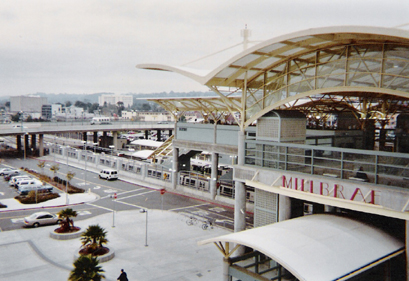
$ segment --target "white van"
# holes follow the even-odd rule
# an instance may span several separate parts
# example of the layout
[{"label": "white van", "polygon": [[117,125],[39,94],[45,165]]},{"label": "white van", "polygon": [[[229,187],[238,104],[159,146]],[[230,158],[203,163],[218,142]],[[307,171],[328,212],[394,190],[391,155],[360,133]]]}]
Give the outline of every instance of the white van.
[{"label": "white van", "polygon": [[100,179],[104,179],[109,180],[118,179],[118,171],[116,170],[108,169],[104,169],[100,171],[99,176]]}]

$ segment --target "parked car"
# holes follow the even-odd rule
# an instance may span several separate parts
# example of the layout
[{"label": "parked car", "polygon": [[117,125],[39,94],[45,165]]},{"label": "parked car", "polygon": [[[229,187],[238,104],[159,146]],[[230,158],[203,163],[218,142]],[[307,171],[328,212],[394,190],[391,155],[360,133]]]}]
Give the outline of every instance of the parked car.
[{"label": "parked car", "polygon": [[28,180],[32,179],[30,176],[26,175],[15,175],[17,176],[12,176],[9,181],[9,185],[15,187],[18,182],[24,180]]},{"label": "parked car", "polygon": [[1,168],[0,171],[0,175],[3,176],[4,174],[5,173],[16,169],[8,168]]},{"label": "parked car", "polygon": [[51,185],[43,184],[44,183],[39,180],[35,179],[32,179],[28,180],[24,180],[17,182],[16,187],[17,185],[17,190],[19,194],[24,195],[28,194],[29,192],[33,190],[38,192],[45,191],[52,192],[53,188]]},{"label": "parked car", "polygon": [[57,215],[49,213],[50,212],[36,212],[29,216],[24,218],[24,223],[26,226],[30,226],[37,227],[41,225],[58,224],[61,222],[61,218],[60,220]]},{"label": "parked car", "polygon": [[10,171],[5,171],[3,174],[4,179],[7,181],[9,181],[12,176],[15,176],[20,174],[20,170],[8,170]]}]

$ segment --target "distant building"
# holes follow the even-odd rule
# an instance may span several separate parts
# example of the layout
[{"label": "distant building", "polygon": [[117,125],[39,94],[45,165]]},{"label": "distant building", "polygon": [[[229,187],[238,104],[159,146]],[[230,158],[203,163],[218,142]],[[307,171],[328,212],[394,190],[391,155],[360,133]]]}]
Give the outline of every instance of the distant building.
[{"label": "distant building", "polygon": [[174,120],[173,115],[172,115],[168,112],[137,112],[137,115],[138,121],[147,122],[173,122]]},{"label": "distant building", "polygon": [[52,106],[50,105],[43,105],[42,108],[42,114],[41,114],[43,119],[48,120],[52,119]]},{"label": "distant building", "polygon": [[124,107],[129,107],[133,105],[133,96],[131,95],[102,95],[98,97],[99,103],[99,105],[102,106],[106,103],[106,104],[117,105],[118,102],[123,102]]},{"label": "distant building", "polygon": [[42,106],[47,104],[47,98],[43,97],[29,96],[12,96],[14,97],[10,97],[10,112],[13,113],[21,112],[30,113],[39,113],[39,115],[42,111]]},{"label": "distant building", "polygon": [[137,120],[137,118],[138,112],[133,110],[131,111],[125,111],[125,110],[121,112],[122,116],[122,119],[129,120]]}]

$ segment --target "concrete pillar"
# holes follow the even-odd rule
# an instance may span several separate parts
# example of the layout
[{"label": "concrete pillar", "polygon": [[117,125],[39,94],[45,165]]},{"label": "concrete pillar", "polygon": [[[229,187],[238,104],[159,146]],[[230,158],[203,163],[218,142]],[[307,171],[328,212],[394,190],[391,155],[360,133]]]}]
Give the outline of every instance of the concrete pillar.
[{"label": "concrete pillar", "polygon": [[179,166],[178,161],[179,153],[179,149],[174,147],[173,150],[173,154],[172,171],[172,188],[175,189],[176,189],[178,181],[178,174]]},{"label": "concrete pillar", "polygon": [[227,258],[223,258],[223,276],[222,280],[225,281],[231,281],[231,277],[230,279],[229,274],[230,260]]},{"label": "concrete pillar", "polygon": [[17,135],[16,138],[17,150],[20,151],[22,150],[21,135]]},{"label": "concrete pillar", "polygon": [[[234,231],[237,232],[244,230],[246,226],[245,218],[246,208],[246,193],[245,184],[239,181],[235,181],[235,197],[234,220]],[[244,132],[240,131],[238,133],[238,165],[244,165],[244,146],[245,136]]]},{"label": "concrete pillar", "polygon": [[112,133],[113,137],[113,144],[115,147],[115,149],[118,149],[118,133],[117,131],[113,131]]},{"label": "concrete pillar", "polygon": [[44,156],[44,138],[43,134],[39,134],[39,155],[40,157]]},{"label": "concrete pillar", "polygon": [[217,190],[217,186],[218,170],[218,153],[216,153],[212,152],[212,157],[211,174],[210,185],[210,189],[211,199],[215,200]]},{"label": "concrete pillar", "polygon": [[278,195],[279,204],[278,215],[278,220],[279,222],[290,219],[291,217],[291,201],[289,197],[288,196]]},{"label": "concrete pillar", "polygon": [[[24,136],[24,143],[23,152],[26,153],[26,155],[28,155],[27,152],[29,149],[29,135],[26,133]],[[25,152],[24,151],[25,149]]]},{"label": "concrete pillar", "polygon": [[32,134],[30,135],[31,139],[30,144],[30,148],[35,149],[36,149],[36,135],[34,134]]},{"label": "concrete pillar", "polygon": [[105,131],[104,130],[102,140],[100,146],[106,148],[108,148],[109,144],[108,143],[107,136],[107,132]]},{"label": "concrete pillar", "polygon": [[98,143],[98,132],[94,132],[93,135],[93,143]]},{"label": "concrete pillar", "polygon": [[405,246],[406,264],[406,280],[409,281],[409,222],[407,221],[405,221]]}]

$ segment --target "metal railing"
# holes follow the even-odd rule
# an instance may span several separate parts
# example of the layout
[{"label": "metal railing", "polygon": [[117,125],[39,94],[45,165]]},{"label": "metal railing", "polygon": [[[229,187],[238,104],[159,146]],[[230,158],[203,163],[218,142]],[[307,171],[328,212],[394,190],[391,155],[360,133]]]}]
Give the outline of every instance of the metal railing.
[{"label": "metal railing", "polygon": [[245,142],[245,165],[257,166],[265,168],[300,172],[315,175],[319,175],[343,179],[367,182],[384,185],[400,187],[405,187],[409,182],[409,154],[378,151],[339,148],[335,147],[306,145],[249,140]]}]

